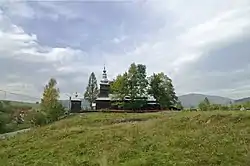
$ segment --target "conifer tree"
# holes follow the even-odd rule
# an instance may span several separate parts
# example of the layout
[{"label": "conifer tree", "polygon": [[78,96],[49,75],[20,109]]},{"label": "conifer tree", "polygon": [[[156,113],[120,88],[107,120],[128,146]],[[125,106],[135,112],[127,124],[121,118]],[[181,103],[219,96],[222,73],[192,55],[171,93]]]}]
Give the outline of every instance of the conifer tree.
[{"label": "conifer tree", "polygon": [[89,101],[90,105],[90,108],[93,109],[92,105],[95,101],[97,97],[99,92],[97,82],[96,76],[95,76],[94,72],[92,72],[89,78],[89,80],[88,84],[86,88],[86,90],[84,94],[84,98],[88,101]]}]

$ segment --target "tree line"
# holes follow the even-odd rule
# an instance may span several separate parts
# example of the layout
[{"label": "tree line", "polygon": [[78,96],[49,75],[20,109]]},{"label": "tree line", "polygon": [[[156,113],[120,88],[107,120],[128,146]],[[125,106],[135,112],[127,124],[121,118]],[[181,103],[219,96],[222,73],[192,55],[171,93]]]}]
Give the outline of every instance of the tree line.
[{"label": "tree line", "polygon": [[[146,71],[146,65],[132,63],[128,69],[128,70],[123,73],[118,75],[111,84],[110,91],[114,99],[121,101],[114,104],[120,107],[128,109],[133,109],[135,110],[141,108],[147,101],[148,96],[153,96],[160,105],[161,109],[167,109],[171,107],[177,107],[182,109],[182,106],[176,95],[172,80],[166,74],[162,72],[158,73],[154,73],[154,74],[148,77]],[[96,100],[99,91],[96,79],[95,74],[92,72],[89,78],[89,82],[85,94],[85,99],[89,101],[92,108],[92,103]],[[129,103],[123,101],[125,97],[129,97],[130,101]]]},{"label": "tree line", "polygon": [[[160,105],[161,109],[167,109],[172,107],[176,107],[183,110],[181,103],[176,95],[172,80],[163,72],[158,73],[154,73],[150,76],[147,76],[146,65],[133,63],[129,66],[128,70],[123,73],[118,75],[111,84],[110,91],[115,99],[119,99],[114,104],[124,108],[136,110],[141,108],[147,102],[148,96],[152,96],[156,101]],[[57,82],[55,78],[51,78],[48,83],[44,88],[44,90],[39,109],[30,111],[26,119],[29,123],[29,125],[33,125],[38,126],[54,122],[65,116],[66,111],[59,100],[59,95],[60,91],[57,87]],[[16,125],[23,123],[23,120],[17,117],[13,120],[13,115],[18,108],[12,105],[7,101],[0,101],[0,133],[11,131],[21,127]],[[250,108],[250,102],[239,104],[222,105],[218,104],[211,104],[207,97],[198,106],[199,110],[203,111],[216,110],[239,110],[243,107]],[[94,103],[98,96],[99,90],[96,77],[93,71],[89,76],[89,81],[84,94],[84,98],[89,102],[92,110],[92,103]],[[123,101],[127,97],[130,99],[128,103]],[[32,109],[30,108],[24,108],[27,109]]]},{"label": "tree line", "polygon": [[[182,107],[176,95],[174,87],[171,79],[165,74],[163,72],[159,73],[155,73],[148,77],[146,71],[146,65],[132,63],[128,69],[124,73],[117,76],[111,85],[110,90],[113,95],[117,99],[121,99],[122,102],[125,97],[130,97],[130,103],[121,102],[113,103],[124,107],[124,108],[136,110],[141,108],[147,101],[148,96],[153,96],[160,105],[162,109],[166,109],[170,107],[176,106]],[[60,94],[59,96],[60,91],[57,87],[57,82],[55,78],[51,78],[47,84],[45,85],[39,109],[30,111],[27,117],[25,117],[25,121],[29,123],[28,125],[32,126],[33,125],[38,126],[46,124],[51,123],[58,120],[64,116],[66,111],[59,100]],[[13,124],[13,119],[12,115],[17,109],[6,101],[1,103],[0,104],[0,132],[5,132],[9,131],[14,130],[14,128],[10,130],[9,124]],[[92,72],[89,77],[89,81],[84,94],[84,98],[89,101],[92,110],[92,104],[96,99],[98,97],[99,91],[95,74]],[[16,125],[17,125],[23,121],[17,118]]]},{"label": "tree line", "polygon": [[242,110],[249,109],[250,107],[250,102],[237,103],[233,103],[231,102],[226,105],[227,104],[222,105],[224,104],[217,104],[211,103],[207,97],[203,99],[203,101],[199,103],[198,108],[201,111],[206,111],[221,110],[225,111],[234,110]]}]

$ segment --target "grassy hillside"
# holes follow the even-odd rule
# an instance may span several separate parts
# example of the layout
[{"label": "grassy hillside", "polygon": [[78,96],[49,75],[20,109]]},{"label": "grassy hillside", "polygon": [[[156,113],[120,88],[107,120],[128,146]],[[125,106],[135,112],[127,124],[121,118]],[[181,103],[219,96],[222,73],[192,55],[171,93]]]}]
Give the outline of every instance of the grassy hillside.
[{"label": "grassy hillside", "polygon": [[[53,166],[57,165],[64,166],[92,166],[96,165],[109,166],[155,166],[167,165],[188,166],[206,166],[211,165],[234,166],[248,166],[250,162],[250,112],[182,112],[180,113],[129,114],[88,114],[72,117],[68,119],[60,121],[52,125],[47,126],[31,130],[30,132],[18,135],[14,138],[0,141],[0,163],[6,166],[11,165],[20,166],[39,165]],[[130,120],[134,119],[134,122],[126,122],[125,119]]]},{"label": "grassy hillside", "polygon": [[[39,109],[40,105],[39,104],[22,102],[14,101],[12,101],[0,100],[0,134],[11,132],[22,129],[28,128],[33,125],[30,122],[30,116],[29,116],[34,110]],[[24,122],[20,121],[20,118],[18,122],[16,118],[17,117],[18,117],[21,111],[24,111],[25,115],[24,120]]]}]

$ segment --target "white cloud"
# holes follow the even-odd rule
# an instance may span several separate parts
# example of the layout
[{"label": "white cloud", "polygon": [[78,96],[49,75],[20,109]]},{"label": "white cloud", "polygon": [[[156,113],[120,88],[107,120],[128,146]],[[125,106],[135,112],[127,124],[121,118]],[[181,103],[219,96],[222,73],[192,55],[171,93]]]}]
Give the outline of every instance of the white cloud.
[{"label": "white cloud", "polygon": [[[168,0],[170,1],[159,1],[162,3],[154,3],[155,7],[153,11],[158,11],[161,15],[165,11],[166,17],[169,17],[168,11],[172,11],[179,19],[187,17],[193,20],[192,16],[195,15],[196,23],[192,26],[184,21],[176,21],[179,22],[183,22],[180,24],[182,31],[177,28],[177,31],[171,33],[177,33],[176,37],[168,39],[168,23],[161,33],[161,38],[157,41],[153,41],[148,43],[148,48],[144,47],[145,51],[151,53],[150,51],[154,50],[153,44],[154,45],[160,44],[161,46],[157,48],[158,54],[166,59],[162,65],[162,67],[168,63],[172,64],[177,67],[183,66],[185,62],[189,62],[192,60],[197,60],[200,56],[204,56],[207,51],[228,43],[233,42],[237,39],[244,37],[250,34],[250,2],[245,0],[239,1],[224,1],[218,4],[217,1],[213,1],[209,2],[209,5],[203,1],[174,1]],[[174,61],[168,62],[166,61],[174,59]],[[172,55],[174,58],[167,57]],[[213,12],[218,14],[212,14]],[[165,32],[165,36],[162,34]],[[144,56],[148,56],[145,53]],[[159,61],[159,62],[161,66],[161,62]],[[161,10],[159,9],[164,8]],[[172,43],[171,45],[170,40]]]},{"label": "white cloud", "polygon": [[[52,1],[48,3],[48,2],[41,1],[37,1],[37,2],[39,5],[40,6],[47,9],[51,10],[53,12],[49,15],[53,17],[50,18],[57,19],[60,17],[63,17],[69,19],[74,19],[79,17],[79,15],[73,10],[66,6],[62,6],[61,3],[65,3],[63,2],[59,3],[55,1],[53,3]],[[47,15],[43,13],[44,14],[40,16],[42,17]],[[70,3],[66,1],[64,1],[67,3]]]},{"label": "white cloud", "polygon": [[68,62],[72,60],[72,58],[76,58],[83,53],[82,51],[69,48],[50,48],[39,44],[36,35],[32,34],[31,35],[24,32],[22,28],[18,26],[13,24],[9,18],[7,18],[3,13],[1,14],[0,15],[0,46],[1,44],[0,53],[0,57],[2,56],[16,58],[20,59],[24,61],[44,61],[59,62],[63,63]]},{"label": "white cloud", "polygon": [[[166,24],[161,30],[156,32],[150,39],[143,42],[133,50],[129,52],[124,52],[121,56],[106,54],[106,61],[112,58],[112,62],[108,63],[109,69],[116,72],[111,73],[112,76],[124,71],[128,67],[131,62],[143,63],[147,65],[149,73],[163,71],[167,73],[177,81],[181,79],[177,77],[189,77],[184,71],[186,67],[196,62],[201,58],[205,56],[210,56],[207,52],[248,37],[250,33],[250,1],[245,0],[233,1],[211,1],[207,2],[201,1],[184,1],[180,0],[168,1],[163,0],[161,1],[149,1],[148,7],[155,17],[166,15],[166,21],[169,17],[176,18],[174,29],[168,28],[172,25]],[[181,93],[185,91],[186,83],[185,82],[177,82],[182,88],[177,92]],[[195,85],[195,78],[190,82]],[[113,63],[114,61],[119,63]]]},{"label": "white cloud", "polygon": [[235,41],[250,34],[250,19],[249,21],[250,13],[250,7],[240,9],[232,10],[224,13],[218,16],[196,26],[189,29],[184,33],[180,34],[177,38],[177,44],[181,50],[180,54],[183,54],[180,58],[176,60],[175,64],[180,66],[184,64],[182,63],[193,61],[191,60],[196,60],[201,56],[205,56],[208,50],[217,48]]},{"label": "white cloud", "polygon": [[232,40],[237,37],[241,37],[245,33],[244,28],[249,28],[250,24],[249,18],[250,14],[250,7],[247,8],[243,9],[232,10],[224,13],[210,20],[189,29],[188,30],[186,34],[182,35],[180,35],[180,40],[186,44],[192,47],[206,47],[211,44],[215,45],[219,43],[221,43],[228,40],[229,37]]},{"label": "white cloud", "polygon": [[124,41],[127,37],[123,36],[119,38],[114,38],[113,41],[114,43],[118,44]]},{"label": "white cloud", "polygon": [[[12,23],[12,22],[1,10],[0,15],[0,58],[8,59],[12,60],[16,59],[23,62],[24,65],[27,65],[31,63],[37,63],[42,64],[42,63],[46,66],[50,66],[53,70],[46,68],[33,68],[34,69],[33,73],[35,74],[36,70],[43,73],[50,72],[45,81],[37,84],[41,85],[38,87],[34,86],[33,82],[27,83],[27,79],[18,77],[13,73],[8,73],[6,67],[3,77],[8,78],[7,82],[0,84],[0,88],[12,92],[19,92],[23,94],[34,96],[40,96],[43,83],[49,79],[49,77],[55,77],[57,72],[68,74],[67,73],[67,66],[72,65],[72,71],[74,68],[72,64],[80,58],[86,57],[86,53],[80,50],[73,49],[68,47],[64,48],[59,48],[61,47],[54,48],[46,46],[40,45],[35,34],[27,34],[23,29],[23,28]],[[35,75],[27,76],[28,74],[27,72],[25,77],[30,77],[35,83],[36,79],[37,79]],[[15,68],[16,66],[13,67],[11,63],[9,67]],[[17,72],[21,69],[16,68]],[[13,95],[14,94],[10,95],[14,98]],[[24,99],[24,97],[21,98]]]},{"label": "white cloud", "polygon": [[[31,19],[38,18],[49,18],[55,20],[56,20],[60,17],[63,17],[69,19],[75,19],[81,17],[77,12],[73,10],[66,6],[62,6],[61,3],[69,4],[68,3],[70,2],[64,1],[57,1],[59,2],[47,0],[49,1],[45,1],[33,0],[35,1],[24,0],[20,1],[16,0],[1,0],[0,5],[8,15],[15,17],[22,18]],[[35,4],[42,8],[33,8]],[[42,10],[45,9],[47,10]]]},{"label": "white cloud", "polygon": [[205,22],[216,16],[223,14],[223,13],[231,10],[238,9],[246,7],[250,5],[250,1],[246,0],[222,0],[218,1],[214,0],[209,1],[191,0],[188,1],[184,0],[158,0],[154,1],[148,1],[148,5],[150,9],[154,14],[159,15],[166,15],[164,16],[171,15],[175,20],[175,26],[178,26],[191,27],[201,23],[201,22]]},{"label": "white cloud", "polygon": [[9,15],[23,17],[27,18],[31,18],[35,17],[36,13],[25,1],[9,0],[1,0],[0,5]]},{"label": "white cloud", "polygon": [[[53,76],[56,73],[61,76],[63,75],[80,74],[70,80],[76,84],[82,84],[88,80],[85,75],[81,77],[81,74],[88,73],[92,71],[96,72],[98,79],[101,74],[102,64],[106,64],[109,77],[113,78],[118,74],[124,72],[129,66],[133,62],[146,64],[148,68],[148,73],[163,71],[170,75],[178,86],[176,87],[182,87],[176,90],[180,93],[192,90],[185,88],[190,86],[185,85],[191,72],[185,74],[185,70],[188,66],[198,62],[203,56],[210,56],[207,52],[242,39],[250,34],[250,0],[237,0],[205,1],[193,0],[189,1],[183,0],[158,0],[156,1],[148,1],[145,6],[148,16],[157,20],[159,17],[166,21],[165,25],[154,32],[149,34],[140,34],[147,36],[143,41],[138,42],[136,37],[124,33],[127,27],[123,23],[120,36],[112,37],[108,40],[114,43],[113,47],[119,44],[124,48],[120,53],[112,53],[109,51],[104,51],[97,50],[95,54],[99,54],[98,56],[79,50],[68,47],[53,47],[45,46],[40,44],[36,35],[26,33],[22,27],[14,24],[10,18],[8,18],[4,12],[0,10],[0,46],[0,57],[11,58],[16,58],[28,63],[43,62],[50,65],[52,68],[42,68],[36,69],[42,73],[49,73]],[[59,17],[67,17],[73,19],[79,16],[74,10],[65,6],[39,2],[39,4],[45,8],[51,9],[56,19]],[[18,15],[18,13],[22,13],[22,17],[38,17],[38,15],[33,13],[31,9],[27,10],[30,14],[24,13],[23,11],[28,5],[24,8],[25,2],[22,7],[18,8],[12,15]],[[128,39],[132,43],[137,43],[133,50],[126,51],[128,48]],[[61,78],[60,86],[68,86],[66,78]],[[87,17],[90,22],[96,22],[98,19],[94,17]],[[195,85],[195,77],[191,79],[189,84]],[[15,9],[10,7],[15,4],[11,4],[8,9]],[[153,21],[152,24],[157,23]]]}]

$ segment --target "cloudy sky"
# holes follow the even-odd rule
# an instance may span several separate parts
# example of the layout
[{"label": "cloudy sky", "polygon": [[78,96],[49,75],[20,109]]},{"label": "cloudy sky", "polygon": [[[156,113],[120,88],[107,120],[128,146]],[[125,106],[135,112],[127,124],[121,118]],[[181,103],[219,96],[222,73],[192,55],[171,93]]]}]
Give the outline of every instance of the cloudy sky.
[{"label": "cloudy sky", "polygon": [[117,74],[124,72],[132,62],[145,64],[149,75],[155,72],[164,72],[172,78],[178,95],[190,93],[200,93],[218,95],[234,98],[250,96],[250,0],[212,0],[208,1],[194,0],[159,0],[109,1],[101,0],[97,1],[71,0],[51,1],[47,0],[41,1],[34,1],[0,0],[0,90],[6,90],[11,92],[29,95],[39,98],[43,90],[43,87],[50,77],[56,78],[63,97],[74,92],[84,93],[90,72],[94,71],[100,80],[103,67],[106,63],[109,79],[115,78]]}]

